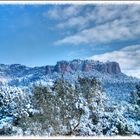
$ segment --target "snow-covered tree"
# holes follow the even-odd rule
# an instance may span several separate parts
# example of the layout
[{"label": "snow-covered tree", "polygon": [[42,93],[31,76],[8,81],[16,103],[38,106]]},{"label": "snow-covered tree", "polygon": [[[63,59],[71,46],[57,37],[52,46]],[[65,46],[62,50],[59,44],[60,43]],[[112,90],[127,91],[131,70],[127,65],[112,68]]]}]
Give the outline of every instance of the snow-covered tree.
[{"label": "snow-covered tree", "polygon": [[[14,134],[18,134],[18,129],[24,135],[43,135],[52,136],[65,135],[88,136],[103,136],[101,135],[110,136],[121,135],[123,136],[135,134],[140,134],[134,130],[135,126],[134,124],[130,123],[129,119],[130,113],[134,111],[134,107],[126,102],[123,105],[122,101],[120,104],[110,103],[110,100],[103,89],[101,84],[96,78],[92,77],[79,77],[75,83],[71,83],[63,77],[59,77],[61,78],[56,79],[53,85],[49,86],[43,85],[37,85],[33,87],[32,94],[30,98],[30,109],[26,110],[25,104],[28,104],[26,100],[22,102],[20,110],[19,110],[17,119],[9,131]],[[18,107],[20,102],[18,103],[20,100],[16,100]],[[31,109],[33,111],[27,111]],[[17,98],[20,99],[20,96]]]},{"label": "snow-covered tree", "polygon": [[[76,127],[79,125],[80,118],[82,113],[81,110],[76,108],[76,104],[78,100],[78,92],[76,92],[74,86],[73,86],[68,82],[61,78],[61,79],[56,80],[53,87],[51,88],[50,88],[46,86],[39,85],[41,86],[35,86],[33,92],[33,96],[32,101],[34,105],[35,109],[37,109],[39,113],[35,113],[32,117],[23,117],[20,121],[20,126],[25,128],[24,132],[25,131],[30,128],[32,130],[31,134],[37,134],[36,130],[34,131],[30,126],[34,125],[34,129],[36,123],[36,127],[40,126],[41,131],[39,132],[38,130],[38,134],[49,133],[51,134],[49,135],[71,135]],[[51,128],[51,132],[49,132],[50,130]]]},{"label": "snow-covered tree", "polygon": [[137,87],[136,88],[135,92],[132,92],[131,94],[131,98],[130,102],[132,107],[131,112],[130,112],[133,117],[135,117],[135,119],[140,121],[140,84],[139,84],[135,86]]}]

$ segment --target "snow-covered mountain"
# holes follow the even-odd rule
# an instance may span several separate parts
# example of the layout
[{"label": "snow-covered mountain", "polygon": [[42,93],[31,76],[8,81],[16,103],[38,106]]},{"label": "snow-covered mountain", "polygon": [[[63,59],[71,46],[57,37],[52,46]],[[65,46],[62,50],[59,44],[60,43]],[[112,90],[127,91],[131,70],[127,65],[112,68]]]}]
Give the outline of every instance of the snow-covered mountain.
[{"label": "snow-covered mountain", "polygon": [[55,73],[64,73],[62,74],[78,72],[80,71],[85,72],[98,71],[102,73],[109,74],[117,74],[121,73],[121,71],[118,63],[116,62],[111,62],[103,63],[98,61],[88,60],[74,60],[72,61],[60,61],[54,66],[46,65],[48,66],[36,67],[27,67],[23,65],[17,64],[7,65],[1,64],[0,67],[0,76],[14,78],[19,78],[32,75],[36,75],[40,76],[47,75],[51,75]]},{"label": "snow-covered mountain", "polygon": [[68,81],[73,82],[79,77],[77,76],[88,77],[95,77],[100,80],[108,94],[112,99],[119,100],[123,100],[128,99],[128,98],[133,90],[135,90],[135,85],[140,82],[140,79],[133,77],[128,76],[122,73],[119,64],[116,62],[107,62],[105,63],[97,61],[91,60],[81,60],[75,59],[77,60],[67,61],[60,61],[55,64],[57,65],[52,66],[48,65],[40,67],[27,67],[23,65],[17,64],[7,65],[1,64],[0,67],[0,82],[1,86],[19,87],[22,88],[29,87],[33,85],[31,84],[40,84],[51,85],[55,79],[63,75]]},{"label": "snow-covered mountain", "polygon": [[[30,98],[32,95],[32,86],[35,84],[48,85],[53,87],[55,80],[61,77],[68,81],[72,84],[76,84],[75,83],[79,77],[88,77],[89,79],[94,77],[100,81],[106,94],[107,94],[108,100],[106,103],[107,106],[115,107],[119,106],[124,109],[119,110],[117,114],[122,118],[117,120],[122,120],[122,125],[125,121],[132,126],[134,134],[140,134],[139,120],[137,121],[131,117],[127,116],[128,113],[125,114],[125,110],[126,110],[132,106],[126,102],[130,100],[136,85],[140,83],[140,79],[133,77],[128,76],[121,72],[121,68],[117,62],[109,62],[103,63],[98,61],[88,60],[74,60],[70,61],[59,61],[56,65],[52,66],[48,65],[40,67],[28,67],[23,65],[17,64],[8,65],[0,64],[0,106],[1,104],[0,111],[0,135],[5,134],[5,132],[9,133],[13,135],[15,130],[17,135],[23,135],[22,129],[17,127],[17,123],[15,126],[16,119],[22,116],[27,116],[31,113],[32,114],[36,111],[33,107]],[[84,115],[86,116],[82,119],[88,118],[82,124],[82,131],[86,130],[87,131],[87,127],[84,126],[89,120],[88,115]],[[109,135],[113,135],[115,127],[110,129]],[[80,99],[84,100],[83,96],[79,92]],[[113,118],[113,112],[111,117],[110,113],[109,117]],[[125,118],[122,114],[126,116],[126,120],[123,120]],[[101,121],[104,125],[104,123],[101,117]],[[88,129],[91,131],[90,126]],[[82,135],[85,133],[83,131]],[[88,123],[91,124],[91,122]],[[93,133],[90,134],[93,135]],[[97,135],[99,134],[94,134]]]}]

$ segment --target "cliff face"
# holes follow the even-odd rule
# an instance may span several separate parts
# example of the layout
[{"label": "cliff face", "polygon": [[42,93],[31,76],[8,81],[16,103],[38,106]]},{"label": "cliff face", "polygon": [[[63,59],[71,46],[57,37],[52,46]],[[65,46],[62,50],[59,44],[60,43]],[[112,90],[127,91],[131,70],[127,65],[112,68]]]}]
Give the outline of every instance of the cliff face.
[{"label": "cliff face", "polygon": [[94,67],[93,67],[92,63],[84,62],[82,66],[82,71],[89,72],[87,71],[92,71]]},{"label": "cliff face", "polygon": [[121,73],[121,70],[118,63],[116,62],[109,62],[103,63],[98,61],[88,60],[81,60],[75,59],[77,60],[69,61],[60,61],[54,66],[49,65],[40,67],[27,67],[23,65],[17,64],[8,65],[0,64],[0,76],[9,77],[22,77],[28,75],[50,75],[54,73],[54,72],[59,73],[69,73],[82,71],[83,72],[88,72],[96,70],[102,73],[113,74],[117,74]]},{"label": "cliff face", "polygon": [[102,63],[97,61],[89,60],[74,60],[72,61],[62,61],[56,62],[58,63],[54,66],[46,66],[46,74],[52,74],[53,72],[62,73],[69,73],[79,71],[87,72],[96,70],[103,73],[113,74],[117,74],[121,73],[121,70],[119,64],[116,62],[112,62]]},{"label": "cliff face", "polygon": [[47,65],[46,68],[46,74],[51,74],[52,72],[52,66]]},{"label": "cliff face", "polygon": [[121,73],[121,70],[119,64],[116,62],[110,62],[110,68],[109,66],[110,70],[109,68],[108,73],[112,73],[116,74]]},{"label": "cliff face", "polygon": [[107,62],[109,63],[97,64],[95,67],[95,69],[101,72],[111,74],[117,74],[121,73],[121,70],[119,64],[116,62]]},{"label": "cliff face", "polygon": [[61,61],[57,62],[57,63],[54,68],[54,71],[60,73],[65,73],[73,71],[72,70],[70,66],[70,63],[66,61]]}]

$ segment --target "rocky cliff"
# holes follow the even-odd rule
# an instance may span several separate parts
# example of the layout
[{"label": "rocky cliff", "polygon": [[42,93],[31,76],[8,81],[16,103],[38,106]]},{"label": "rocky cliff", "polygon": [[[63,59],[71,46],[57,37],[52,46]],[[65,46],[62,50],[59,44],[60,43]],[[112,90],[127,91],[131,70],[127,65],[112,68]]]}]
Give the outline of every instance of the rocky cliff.
[{"label": "rocky cliff", "polygon": [[55,66],[48,65],[40,67],[27,67],[23,65],[17,64],[8,65],[0,64],[0,76],[7,77],[22,77],[28,75],[39,75],[37,76],[46,75],[50,75],[54,73],[64,73],[62,74],[77,72],[81,71],[84,72],[98,71],[102,73],[113,74],[117,74],[121,73],[121,70],[119,64],[116,62],[109,62],[103,63],[98,61],[90,60],[81,60],[75,59],[77,60],[67,61],[61,61],[57,62]]},{"label": "rocky cliff", "polygon": [[77,71],[80,71],[87,72],[96,70],[103,73],[113,74],[117,74],[121,73],[121,70],[119,64],[116,62],[109,62],[103,63],[98,61],[88,60],[76,60],[78,59],[71,61],[62,61],[56,62],[58,63],[54,66],[46,66],[46,74],[52,74],[53,72],[62,73],[69,73]]}]

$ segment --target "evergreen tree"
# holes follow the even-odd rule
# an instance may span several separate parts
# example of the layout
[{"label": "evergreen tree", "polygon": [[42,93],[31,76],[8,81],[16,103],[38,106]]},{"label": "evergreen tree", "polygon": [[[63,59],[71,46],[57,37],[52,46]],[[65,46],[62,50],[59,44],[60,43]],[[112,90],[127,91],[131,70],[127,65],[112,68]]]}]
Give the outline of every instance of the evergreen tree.
[{"label": "evergreen tree", "polygon": [[[38,111],[38,113],[33,114],[32,118],[28,116],[20,119],[20,127],[24,128],[24,132],[28,130],[28,127],[31,131],[31,134],[36,134],[37,128],[35,127],[40,126],[40,129],[38,129],[38,134],[42,135],[44,133],[49,133],[50,127],[51,129],[51,135],[71,135],[79,123],[81,115],[81,110],[77,109],[75,105],[78,99],[78,94],[79,93],[75,92],[75,89],[70,83],[66,81],[62,78],[56,80],[53,87],[51,88],[44,86],[40,85],[34,87],[33,92],[32,103],[33,101],[34,106]],[[32,129],[31,126],[35,126]]]},{"label": "evergreen tree", "polygon": [[65,80],[63,79],[65,78],[63,78],[56,80],[56,82],[54,84],[54,93],[55,91],[58,95],[59,104],[56,105],[60,108],[60,116],[62,124],[62,128],[63,127],[67,128],[67,132],[66,135],[68,135],[72,134],[75,129],[79,124],[80,118],[82,114],[82,111],[79,109],[77,109],[76,104],[78,101],[79,93],[75,90],[75,86],[70,84],[70,83]]},{"label": "evergreen tree", "polygon": [[131,102],[130,102],[132,106],[132,110],[131,108],[130,112],[133,117],[135,117],[136,120],[140,120],[140,84],[139,84],[137,85],[136,86],[136,91],[131,93]]}]

